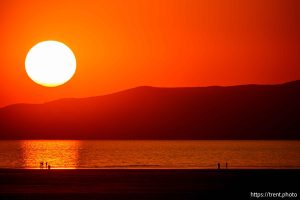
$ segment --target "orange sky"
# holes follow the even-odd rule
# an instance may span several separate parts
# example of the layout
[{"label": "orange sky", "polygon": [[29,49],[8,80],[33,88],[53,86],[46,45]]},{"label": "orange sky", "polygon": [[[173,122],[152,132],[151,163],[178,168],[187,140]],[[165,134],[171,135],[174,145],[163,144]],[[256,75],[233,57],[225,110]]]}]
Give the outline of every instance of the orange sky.
[{"label": "orange sky", "polygon": [[[35,0],[0,0],[0,106],[16,103],[25,102],[31,103],[42,102],[65,97],[83,97],[99,95],[142,85],[175,87],[173,86],[183,86],[230,85],[249,83],[278,83],[300,78],[300,0],[209,0],[205,1],[197,0],[83,0],[51,0],[47,1]],[[25,71],[24,63],[27,52],[33,45],[44,40],[55,40],[63,42],[69,46],[75,54],[77,59],[77,72],[71,81],[64,85],[56,88],[48,88],[37,85],[29,79]]]}]

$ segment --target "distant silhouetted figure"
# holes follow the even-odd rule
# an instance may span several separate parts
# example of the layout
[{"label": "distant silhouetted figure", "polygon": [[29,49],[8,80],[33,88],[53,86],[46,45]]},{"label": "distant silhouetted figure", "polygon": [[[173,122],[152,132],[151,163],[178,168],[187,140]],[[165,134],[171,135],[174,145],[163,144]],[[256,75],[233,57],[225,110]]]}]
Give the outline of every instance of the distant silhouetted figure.
[{"label": "distant silhouetted figure", "polygon": [[49,166],[48,164],[48,170],[52,169],[51,168],[50,164]]},{"label": "distant silhouetted figure", "polygon": [[41,162],[40,163],[40,169],[43,169],[44,165],[43,161]]},{"label": "distant silhouetted figure", "polygon": [[228,167],[228,163],[226,161],[226,170]]},{"label": "distant silhouetted figure", "polygon": [[217,164],[218,168],[219,170],[220,168],[220,163]]},{"label": "distant silhouetted figure", "polygon": [[45,165],[46,169],[48,167],[48,163],[46,161]]}]

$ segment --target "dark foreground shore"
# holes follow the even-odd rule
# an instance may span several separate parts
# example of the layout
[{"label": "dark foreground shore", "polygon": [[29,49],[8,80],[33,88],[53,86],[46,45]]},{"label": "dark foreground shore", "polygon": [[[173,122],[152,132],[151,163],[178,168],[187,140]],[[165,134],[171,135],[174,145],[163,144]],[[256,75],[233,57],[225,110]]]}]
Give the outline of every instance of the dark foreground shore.
[{"label": "dark foreground shore", "polygon": [[[120,199],[125,200],[129,199],[150,200],[170,199],[174,200],[179,199],[213,199],[217,198],[222,199],[234,198],[245,199],[258,199],[254,197],[251,197],[251,193],[260,192],[277,192],[284,193],[299,192],[300,170],[235,170],[231,169],[227,170],[192,170],[184,169],[180,170],[146,169],[89,169],[67,170],[52,170],[6,169],[0,169],[0,199],[25,199],[54,200],[60,199],[69,200],[85,199],[86,200],[99,199],[103,200],[110,199]],[[299,199],[300,193],[298,193],[298,197],[289,199]]]}]

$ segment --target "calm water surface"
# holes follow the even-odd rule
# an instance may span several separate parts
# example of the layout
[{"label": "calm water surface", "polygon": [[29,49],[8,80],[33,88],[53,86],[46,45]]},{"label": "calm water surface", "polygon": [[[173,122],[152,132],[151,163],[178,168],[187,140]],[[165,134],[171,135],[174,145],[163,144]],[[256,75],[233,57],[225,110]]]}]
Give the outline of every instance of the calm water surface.
[{"label": "calm water surface", "polygon": [[39,163],[42,161],[50,163],[53,168],[216,168],[218,162],[220,162],[222,168],[227,161],[229,168],[300,168],[300,141],[220,141],[216,140],[196,141],[109,141],[65,140],[24,140],[22,141],[0,141],[0,168],[39,168]]}]

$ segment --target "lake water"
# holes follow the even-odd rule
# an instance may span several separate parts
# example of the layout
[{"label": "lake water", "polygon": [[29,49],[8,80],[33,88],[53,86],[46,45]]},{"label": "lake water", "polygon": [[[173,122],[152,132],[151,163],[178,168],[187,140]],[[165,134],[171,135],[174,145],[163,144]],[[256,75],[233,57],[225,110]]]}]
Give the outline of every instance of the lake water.
[{"label": "lake water", "polygon": [[13,141],[0,141],[0,168],[38,168],[41,161],[48,162],[52,168],[199,168],[212,169],[217,167],[219,161],[224,168],[227,161],[229,168],[300,168],[300,141],[227,141],[215,140],[193,141],[170,141],[166,140],[160,141],[129,141],[116,141],[62,140],[33,140]]}]

